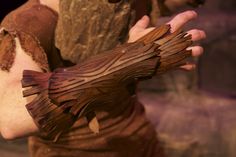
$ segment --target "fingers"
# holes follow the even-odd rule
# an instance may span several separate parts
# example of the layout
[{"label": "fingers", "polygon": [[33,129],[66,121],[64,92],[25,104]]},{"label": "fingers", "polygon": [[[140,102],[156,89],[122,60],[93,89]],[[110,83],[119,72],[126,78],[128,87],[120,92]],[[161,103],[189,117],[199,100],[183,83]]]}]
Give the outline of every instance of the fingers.
[{"label": "fingers", "polygon": [[129,37],[128,42],[130,42],[128,43],[133,42],[145,35],[149,32],[154,29],[153,27],[147,28],[150,22],[150,18],[149,17],[145,15],[146,16],[144,16],[130,29],[129,33]]},{"label": "fingers", "polygon": [[[187,31],[189,32],[187,33],[192,35],[192,41],[198,41],[203,39],[206,38],[206,35],[204,31],[196,29],[192,29],[194,30]],[[186,48],[189,50],[192,50],[192,55],[193,57],[197,57],[201,55],[202,54],[204,50],[203,47],[199,46],[194,46]],[[193,63],[187,63],[187,64],[180,67],[182,69],[187,70],[189,70],[187,71],[192,70],[196,68],[196,65]]]},{"label": "fingers", "polygon": [[204,31],[196,29],[194,29],[189,31],[186,33],[191,34],[192,38],[192,41],[196,41],[201,40],[206,38],[206,35]]},{"label": "fingers", "polygon": [[[189,31],[186,33],[191,34],[192,38],[192,41],[198,41],[203,39],[206,38],[206,35],[204,31],[196,29],[194,29]],[[203,47],[199,46],[191,46],[193,47],[188,47],[187,50],[192,50],[192,55],[193,57],[197,57],[201,55],[202,54],[204,50]],[[179,67],[182,69],[187,70],[189,71],[192,70],[196,68],[196,65],[193,63],[187,63],[184,65]]]},{"label": "fingers", "polygon": [[[171,32],[173,32],[179,29],[185,25],[185,24],[191,20],[195,19],[197,17],[197,13],[194,11],[188,11],[181,13],[174,17],[168,24],[170,24],[171,28]],[[191,34],[192,38],[192,41],[198,41],[203,39],[206,38],[206,35],[204,31],[196,29],[195,29],[188,31],[188,34]],[[192,51],[192,56],[196,57],[201,55],[203,52],[203,48],[200,46],[193,46],[186,49],[191,49]],[[186,70],[191,70],[195,69],[196,65],[193,63],[187,63],[179,68]]]},{"label": "fingers", "polygon": [[185,24],[189,21],[196,18],[197,17],[197,13],[194,11],[186,11],[177,15],[169,22],[167,23],[171,25],[171,32],[173,32],[179,29]]},{"label": "fingers", "polygon": [[[200,46],[195,46],[187,48],[189,51],[191,48],[192,52],[192,56],[196,57],[200,56],[203,52],[204,51],[202,47]],[[187,70],[192,70],[196,68],[196,65],[193,63],[187,63],[184,65],[179,67],[182,69]]]}]

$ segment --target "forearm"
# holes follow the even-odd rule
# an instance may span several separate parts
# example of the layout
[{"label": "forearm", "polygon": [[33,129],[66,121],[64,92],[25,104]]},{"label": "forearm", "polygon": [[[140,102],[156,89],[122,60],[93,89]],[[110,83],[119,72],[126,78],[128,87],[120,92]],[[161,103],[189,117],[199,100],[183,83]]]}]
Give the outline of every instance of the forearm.
[{"label": "forearm", "polygon": [[37,63],[34,62],[30,56],[26,54],[19,44],[19,41],[16,37],[15,41],[16,45],[14,63],[10,69],[10,71],[4,71],[0,70],[0,108],[0,130],[3,137],[7,139],[12,139],[24,136],[30,135],[38,130],[27,110],[24,105],[29,101],[31,101],[34,96],[27,98],[23,98],[21,85],[22,73],[25,68],[34,70],[41,71]]},{"label": "forearm", "polygon": [[[40,73],[28,70],[24,71],[22,83],[23,87],[26,88],[23,95],[26,97],[37,94],[37,97],[32,101],[26,105],[27,108],[43,136],[50,139],[57,140],[61,133],[62,133],[70,128],[78,118],[85,116],[86,118],[92,112],[99,109],[106,109],[106,105],[119,105],[118,100],[125,99],[131,95],[127,89],[127,85],[132,82],[137,78],[150,77],[154,74],[158,59],[156,50],[154,45],[143,46],[141,42],[140,44],[131,44],[131,46],[123,47],[95,56],[73,67],[58,69],[51,73]],[[137,50],[137,46],[141,49]]]},{"label": "forearm", "polygon": [[145,78],[149,78],[153,76],[155,72],[162,73],[179,66],[182,61],[190,55],[190,52],[185,49],[191,44],[191,38],[180,31],[170,34],[168,33],[170,28],[168,25],[164,25],[163,27],[157,28],[145,36],[135,43],[122,45],[113,49],[90,58],[72,67],[66,68],[60,68],[51,73],[40,73],[29,70],[24,71],[22,85],[27,88],[24,92],[24,96],[28,97],[35,94],[39,95],[34,100],[26,105],[27,108],[35,122],[44,136],[57,140],[61,133],[69,129],[78,118],[85,116],[95,111],[103,105],[105,109],[107,104],[111,105],[115,105],[120,96],[130,97],[133,93],[128,92],[127,85],[137,80]]},{"label": "forearm", "polygon": [[38,130],[32,119],[29,114],[25,107],[26,102],[27,103],[28,99],[22,98],[22,92],[20,83],[15,84],[9,85],[1,89],[5,89],[3,94],[2,92],[1,94],[0,115],[0,130],[3,137],[8,140],[30,135],[34,133]]}]

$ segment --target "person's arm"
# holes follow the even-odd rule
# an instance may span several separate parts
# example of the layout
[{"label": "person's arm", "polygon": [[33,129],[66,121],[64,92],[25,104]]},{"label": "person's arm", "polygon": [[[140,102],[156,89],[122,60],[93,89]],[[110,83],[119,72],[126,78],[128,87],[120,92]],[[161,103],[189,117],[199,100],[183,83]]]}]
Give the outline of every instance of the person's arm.
[{"label": "person's arm", "polygon": [[[31,101],[24,98],[23,99],[21,83],[22,75],[22,71],[26,69],[40,71],[40,69],[37,65],[20,47],[19,42],[17,42],[17,47],[15,60],[13,65],[9,73],[0,70],[0,85],[1,89],[0,98],[0,131],[4,138],[9,139],[13,139],[29,135],[38,132],[38,129],[32,119],[25,107],[26,104]],[[148,19],[144,19],[146,18],[145,16],[143,20],[142,18],[132,29],[130,33],[130,41],[135,41],[132,39],[137,39],[150,31],[151,29],[146,28],[148,24]],[[180,28],[183,24],[196,17],[196,14],[192,12],[186,12],[179,15],[170,23],[173,28],[176,29]],[[198,30],[189,32],[192,36],[193,40],[199,40],[205,37],[203,32]],[[193,55],[199,55],[202,51],[200,47],[198,48],[192,48],[193,52]],[[202,33],[204,35],[198,35]]]},{"label": "person's arm", "polygon": [[[102,108],[106,108],[107,104],[113,105],[117,104],[113,100],[119,100],[121,93],[129,97],[133,93],[128,93],[127,88],[134,80],[142,80],[150,78],[155,74],[161,74],[185,64],[183,61],[187,58],[191,56],[191,50],[186,50],[192,43],[191,36],[179,30],[172,33],[170,33],[170,25],[162,25],[149,32],[131,44],[123,44],[106,52],[93,56],[74,66],[65,68],[61,68],[49,73],[41,73],[30,70],[24,70],[22,85],[30,89],[25,90],[23,95],[26,97],[32,95],[37,94],[37,97],[32,101],[26,105],[27,108],[37,125],[40,129],[40,133],[47,138],[52,139],[56,141],[60,135],[71,127],[77,119],[85,116],[89,119],[91,112],[97,111],[102,105]],[[193,66],[190,64],[186,65],[187,66]]]},{"label": "person's arm", "polygon": [[22,77],[22,73],[24,69],[30,69],[38,71],[41,71],[38,65],[34,62],[30,56],[26,54],[24,50],[22,49],[18,39],[15,39],[16,43],[16,54],[14,62],[9,72],[0,70],[0,126],[0,130],[3,138],[10,140],[10,139],[14,139],[18,137],[26,136],[36,132],[38,130],[31,117],[25,107],[25,105],[29,100],[23,98],[22,91],[21,81]]},{"label": "person's arm", "polygon": [[[20,44],[19,39],[15,38],[13,42],[6,39],[4,42],[2,41],[5,28],[5,26],[9,27],[8,23],[12,24],[10,20],[3,19],[0,29],[1,33],[0,38],[0,90],[0,132],[5,139],[14,139],[19,137],[31,135],[37,133],[38,129],[32,119],[27,110],[25,106],[33,98],[23,98],[21,81],[22,77],[22,73],[24,69],[29,69],[33,70],[40,71],[45,68],[40,67],[32,58],[29,54],[29,52],[35,51],[36,55],[44,62],[45,58],[41,56],[45,55],[38,54],[40,47],[32,49],[25,48],[22,48]],[[58,12],[59,0],[40,0],[40,3],[49,7]],[[11,52],[7,52],[6,44],[11,47],[17,46],[15,50],[11,50]],[[36,42],[29,44],[31,47],[38,46]],[[15,36],[7,31],[5,33],[9,33],[12,38]],[[15,15],[17,11],[22,12],[17,9],[13,11]],[[7,15],[6,19],[12,17]],[[21,5],[23,7],[29,3]],[[29,38],[28,34],[27,36],[22,36]],[[23,50],[28,50],[27,53]],[[12,15],[12,12],[8,14]],[[11,57],[5,57],[9,55]],[[19,21],[16,22],[19,23]]]}]

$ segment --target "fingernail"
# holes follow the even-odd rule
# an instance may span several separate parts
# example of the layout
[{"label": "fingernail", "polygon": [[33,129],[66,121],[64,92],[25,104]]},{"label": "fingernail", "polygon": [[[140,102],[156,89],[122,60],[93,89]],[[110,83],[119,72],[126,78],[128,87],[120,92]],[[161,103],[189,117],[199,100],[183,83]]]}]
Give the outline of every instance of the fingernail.
[{"label": "fingernail", "polygon": [[197,12],[192,10],[191,12],[194,17],[197,17],[198,13],[197,15]]},{"label": "fingernail", "polygon": [[203,31],[201,31],[201,34],[202,38],[206,38],[206,33]]},{"label": "fingernail", "polygon": [[149,17],[146,15],[144,15],[141,19],[142,20],[144,20]]}]

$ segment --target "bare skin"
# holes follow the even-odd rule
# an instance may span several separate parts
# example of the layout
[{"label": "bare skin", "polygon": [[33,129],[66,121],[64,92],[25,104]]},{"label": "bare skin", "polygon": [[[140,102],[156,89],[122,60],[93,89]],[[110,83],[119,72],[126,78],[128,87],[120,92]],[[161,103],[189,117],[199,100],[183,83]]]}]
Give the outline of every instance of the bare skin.
[{"label": "bare skin", "polygon": [[40,0],[40,3],[47,6],[51,8],[57,12],[59,12],[59,0]]},{"label": "bare skin", "polygon": [[[41,71],[39,66],[33,61],[31,57],[27,55],[23,49],[22,49],[18,39],[16,38],[17,47],[16,51],[16,55],[14,63],[9,73],[0,70],[0,89],[5,89],[0,91],[0,131],[2,135],[5,139],[10,140],[38,133],[38,129],[33,121],[33,120],[26,110],[25,105],[30,101],[22,97],[22,92],[21,81],[22,77],[22,73],[24,69],[34,70],[37,71]],[[147,28],[149,24],[149,17],[145,16],[137,22],[131,29],[129,34],[130,34],[129,42],[132,42],[136,40],[152,30],[154,28]],[[192,11],[188,11],[178,15],[169,22],[171,26],[173,31],[177,30],[191,20],[197,17],[196,13]],[[201,30],[193,29],[187,33],[191,34],[194,41],[198,41],[206,37],[205,33]],[[59,10],[58,3],[60,1],[52,0],[40,0],[41,3],[48,6],[57,11]],[[193,50],[192,56],[198,56],[202,54],[203,48],[199,46],[195,46],[188,48]],[[185,64],[182,68],[190,70],[195,66],[191,64]]]},{"label": "bare skin", "polygon": [[[147,28],[149,24],[150,20],[148,16],[144,16],[132,27],[129,33],[130,37],[128,42],[133,42],[142,36],[154,29],[155,28],[151,27]],[[183,27],[185,24],[194,19],[197,18],[197,13],[194,11],[186,11],[175,16],[172,20],[167,23],[171,25],[171,32],[173,32]],[[192,35],[192,40],[194,41],[198,41],[203,39],[206,38],[206,35],[204,31],[202,30],[196,29],[193,29],[188,31],[189,32],[187,33]],[[192,49],[192,55],[193,57],[197,57],[201,55],[203,52],[203,48],[200,46],[192,46],[194,47],[190,47],[187,49]],[[187,70],[191,70],[195,68],[195,65],[190,63],[185,63],[187,64],[179,68],[181,68]]]}]

